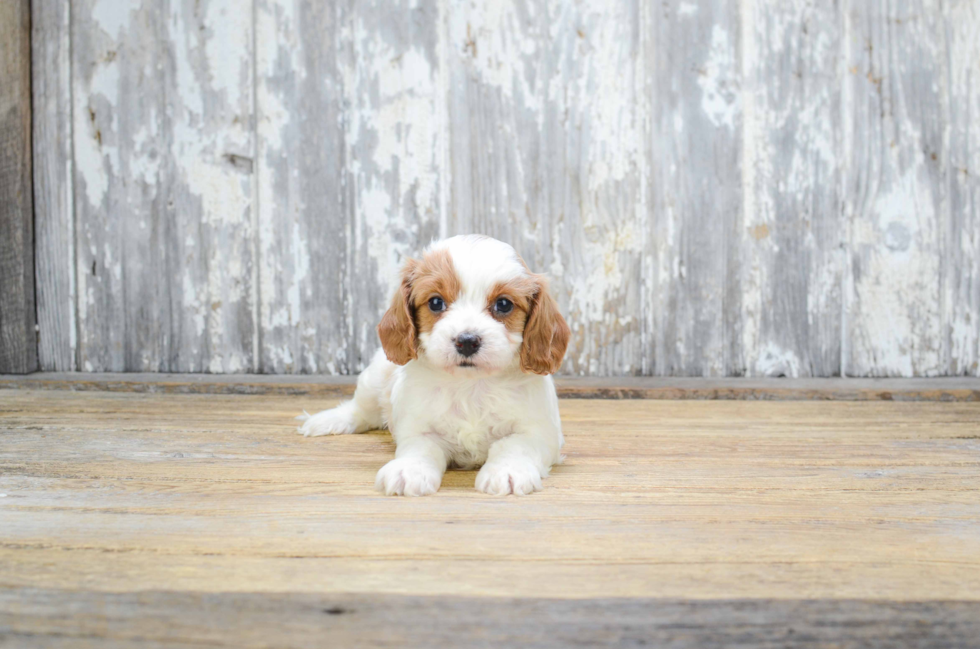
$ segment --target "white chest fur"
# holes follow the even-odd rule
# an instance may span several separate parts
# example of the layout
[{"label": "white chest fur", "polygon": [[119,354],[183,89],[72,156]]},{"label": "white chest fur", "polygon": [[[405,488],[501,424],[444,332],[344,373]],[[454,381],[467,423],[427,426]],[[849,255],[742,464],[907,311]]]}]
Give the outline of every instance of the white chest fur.
[{"label": "white chest fur", "polygon": [[391,411],[389,427],[396,442],[408,435],[423,435],[437,441],[445,450],[453,465],[463,468],[475,468],[486,461],[489,448],[494,442],[535,424],[536,419],[547,420],[549,427],[554,426],[558,418],[553,386],[550,377],[525,374],[519,371],[488,376],[462,371],[453,375],[431,369],[420,363],[410,363],[394,372],[391,394]]}]

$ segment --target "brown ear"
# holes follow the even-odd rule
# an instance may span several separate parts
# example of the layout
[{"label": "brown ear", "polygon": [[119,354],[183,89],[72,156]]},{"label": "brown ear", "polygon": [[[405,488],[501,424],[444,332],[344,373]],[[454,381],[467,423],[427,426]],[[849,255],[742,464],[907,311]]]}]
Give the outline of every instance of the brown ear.
[{"label": "brown ear", "polygon": [[524,371],[545,375],[554,373],[560,368],[570,337],[570,329],[558,309],[557,304],[548,291],[546,280],[540,276],[534,276],[538,286],[538,291],[532,299],[528,317],[525,324],[521,355],[521,366]]},{"label": "brown ear", "polygon": [[402,280],[392,299],[390,306],[382,318],[377,329],[382,346],[389,361],[399,365],[404,365],[417,357],[417,346],[413,307],[411,301],[412,282],[418,261],[408,258],[402,270]]}]

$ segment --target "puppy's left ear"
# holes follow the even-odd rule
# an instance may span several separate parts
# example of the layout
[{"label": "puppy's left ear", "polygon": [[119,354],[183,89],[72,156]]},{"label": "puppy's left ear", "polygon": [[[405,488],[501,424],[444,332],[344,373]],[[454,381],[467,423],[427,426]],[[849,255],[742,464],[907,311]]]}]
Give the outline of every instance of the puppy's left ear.
[{"label": "puppy's left ear", "polygon": [[401,282],[392,299],[391,304],[377,327],[379,338],[388,360],[398,365],[404,365],[417,357],[417,335],[411,298],[412,284],[418,264],[417,260],[408,258],[403,266]]},{"label": "puppy's left ear", "polygon": [[570,330],[565,320],[560,313],[556,302],[549,292],[546,279],[541,276],[533,276],[538,288],[532,300],[529,314],[525,324],[521,355],[521,366],[524,371],[544,375],[552,374],[560,368],[570,337]]}]

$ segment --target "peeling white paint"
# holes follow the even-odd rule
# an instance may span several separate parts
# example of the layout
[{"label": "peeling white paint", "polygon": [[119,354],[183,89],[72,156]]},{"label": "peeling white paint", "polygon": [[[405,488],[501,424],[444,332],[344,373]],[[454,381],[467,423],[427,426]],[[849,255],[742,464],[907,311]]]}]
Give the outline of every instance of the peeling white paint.
[{"label": "peeling white paint", "polygon": [[735,52],[728,33],[722,26],[717,24],[712,27],[711,40],[708,51],[708,56],[703,69],[698,71],[698,84],[702,90],[702,108],[705,114],[715,126],[730,128],[735,128],[736,118],[739,113],[738,99],[739,85],[738,69],[735,58]]},{"label": "peeling white paint", "polygon": [[792,350],[783,349],[774,343],[769,341],[759,351],[754,369],[754,375],[768,377],[786,377],[795,378],[801,376],[801,361]]},{"label": "peeling white paint", "polygon": [[120,3],[114,0],[97,0],[92,7],[90,14],[93,19],[104,32],[114,39],[119,37],[120,33],[128,23],[129,19],[129,13],[124,7],[120,7]]},{"label": "peeling white paint", "polygon": [[[70,88],[77,206],[75,285],[80,365],[87,370],[120,369],[120,324],[139,296],[122,303],[123,286],[146,286],[147,263],[120,246],[120,236],[137,238],[144,251],[152,231],[166,232],[173,298],[151,295],[150,345],[127,352],[131,365],[164,366],[160,350],[176,344],[187,367],[218,372],[258,368],[260,361],[282,371],[352,371],[377,343],[374,328],[403,260],[426,242],[471,222],[500,230],[541,270],[549,270],[575,334],[566,369],[579,373],[687,371],[804,376],[817,368],[818,342],[838,328],[845,371],[856,374],[926,375],[978,371],[980,236],[974,236],[980,147],[968,116],[980,113],[976,87],[980,18],[968,3],[928,7],[912,21],[876,23],[877,7],[848,2],[838,8],[802,1],[740,0],[737,13],[722,6],[687,1],[651,6],[630,0],[455,2],[448,0],[399,0],[381,8],[352,2],[324,11],[314,3],[270,0],[248,10],[231,0],[172,5],[160,26],[149,7],[93,0],[73,5],[94,29],[76,44]],[[337,145],[339,172],[318,170],[299,153],[302,137]],[[714,224],[733,245],[701,254],[691,247],[691,222]],[[328,253],[311,243],[318,218],[331,221],[341,242]],[[319,102],[339,111],[335,137],[309,116]],[[339,297],[328,313],[314,301],[324,280]],[[311,38],[305,30],[312,15],[336,31]],[[790,273],[798,275],[801,295],[786,295]],[[707,276],[736,262],[737,278]],[[670,41],[685,30],[699,35],[696,43]],[[840,219],[840,235],[828,232],[823,218]],[[336,273],[318,277],[327,253]],[[168,33],[164,45],[146,41],[154,33]],[[716,190],[732,200],[700,200]],[[181,331],[168,330],[170,307]],[[167,56],[144,56],[152,44]],[[320,191],[333,194],[325,212]],[[705,139],[705,122],[720,130]]]}]

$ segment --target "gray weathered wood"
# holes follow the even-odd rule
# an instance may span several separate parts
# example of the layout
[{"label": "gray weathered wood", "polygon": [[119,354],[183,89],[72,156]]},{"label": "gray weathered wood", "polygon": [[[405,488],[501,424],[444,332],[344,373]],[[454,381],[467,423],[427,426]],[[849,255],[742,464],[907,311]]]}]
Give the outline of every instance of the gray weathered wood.
[{"label": "gray weathered wood", "polygon": [[256,103],[258,154],[256,161],[259,229],[258,286],[261,343],[259,371],[273,373],[349,373],[355,356],[348,331],[349,284],[347,251],[350,226],[343,217],[345,135],[342,122],[343,81],[338,63],[340,30],[337,1],[310,3],[299,0],[269,0],[256,4]]},{"label": "gray weathered wood", "polygon": [[919,376],[980,374],[980,110],[977,3],[930,0],[818,3],[801,0],[563,2],[556,0],[374,2],[281,0],[138,3],[134,0],[37,1],[35,84],[37,168],[40,357],[45,369],[356,374],[377,348],[375,329],[403,261],[435,237],[481,231],[512,242],[533,269],[548,273],[574,333],[563,373],[578,375]]},{"label": "gray weathered wood", "polygon": [[70,33],[71,3],[61,0],[32,0],[32,54],[34,211],[37,318],[39,326],[38,349],[39,365],[42,370],[77,370],[75,355],[77,334],[74,263],[75,252],[72,171]]},{"label": "gray weathered wood", "polygon": [[442,19],[436,0],[345,0],[340,6],[341,62],[344,85],[344,154],[345,166],[342,219],[349,226],[348,264],[351,277],[347,294],[349,325],[348,364],[352,372],[363,369],[379,345],[375,328],[398,282],[398,272],[402,261],[445,232],[446,151],[445,82],[440,60],[443,55]]},{"label": "gray weathered wood", "polygon": [[244,371],[253,368],[252,195],[253,156],[252,9],[230,0],[108,3],[82,0],[72,5],[73,95],[79,339],[79,366],[84,370]]},{"label": "gray weathered wood", "polygon": [[929,0],[843,2],[846,37],[844,43],[846,72],[843,152],[847,173],[844,196],[844,214],[848,227],[848,271],[844,313],[845,322],[843,371],[849,375],[894,376],[911,375],[926,376],[944,372],[940,267],[943,253],[941,222],[946,194],[947,158],[943,132],[948,74],[940,3]]},{"label": "gray weathered wood", "polygon": [[482,232],[512,243],[534,270],[547,273],[573,332],[564,368],[572,374],[642,374],[642,283],[640,279],[648,214],[641,197],[645,131],[640,32],[637,26],[641,3],[630,0],[611,2],[528,2],[521,0],[492,4],[449,3],[450,118],[452,141],[451,233]]},{"label": "gray weathered wood", "polygon": [[975,2],[956,2],[944,4],[944,30],[947,40],[945,57],[949,64],[947,118],[948,138],[946,169],[948,183],[947,214],[943,236],[944,250],[942,261],[944,324],[947,347],[944,368],[947,374],[980,376],[980,5]]},{"label": "gray weathered wood", "polygon": [[800,0],[777,2],[749,0],[742,3],[743,114],[743,221],[739,236],[743,244],[740,264],[742,287],[742,341],[746,373],[757,376],[831,376],[840,374],[841,335],[842,235],[844,229],[840,206],[840,133],[841,119],[839,57],[840,46],[839,9],[837,3]]},{"label": "gray weathered wood", "polygon": [[741,75],[740,64],[741,27],[737,5],[722,1],[693,3],[678,0],[660,3],[651,12],[646,34],[650,102],[651,136],[649,190],[651,216],[649,232],[653,269],[650,303],[652,322],[651,343],[647,346],[648,366],[652,374],[721,376],[745,374],[741,337],[741,300],[739,253],[743,216]]},{"label": "gray weathered wood", "polygon": [[[556,378],[556,387],[559,398],[593,399],[723,400],[772,401],[917,401],[980,402],[980,378],[968,377],[855,379],[851,378],[744,378],[646,377],[573,377]],[[193,394],[310,395],[328,398],[350,397],[355,393],[356,377],[348,375],[298,375],[123,373],[36,372],[29,375],[0,375],[0,389]]]},{"label": "gray weathered wood", "polygon": [[759,647],[854,649],[859,647],[939,649],[973,648],[980,630],[980,604],[973,602],[892,602],[824,599],[698,600],[640,598],[566,599],[536,599],[370,594],[329,595],[289,593],[201,593],[153,591],[134,593],[80,593],[56,589],[14,588],[0,593],[0,640],[8,647],[252,647],[417,647],[450,646],[463,648],[504,646],[542,649],[574,646],[661,647],[697,649]]},{"label": "gray weathered wood", "polygon": [[30,31],[31,17],[29,0],[9,0],[0,5],[0,135],[0,372],[21,373],[34,371],[37,367],[37,351],[35,321],[31,148],[31,46]]}]

